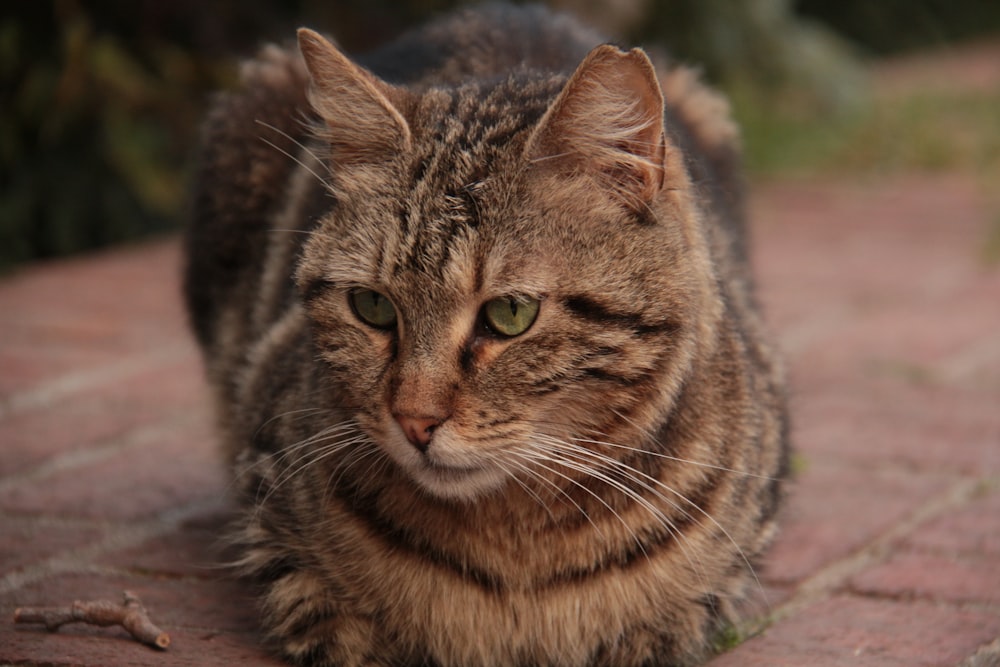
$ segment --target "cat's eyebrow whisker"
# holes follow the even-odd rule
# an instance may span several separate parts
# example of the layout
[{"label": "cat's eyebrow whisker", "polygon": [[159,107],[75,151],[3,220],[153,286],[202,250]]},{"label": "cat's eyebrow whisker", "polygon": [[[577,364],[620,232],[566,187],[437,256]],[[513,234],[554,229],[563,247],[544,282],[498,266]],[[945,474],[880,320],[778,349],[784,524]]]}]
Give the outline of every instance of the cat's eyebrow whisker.
[{"label": "cat's eyebrow whisker", "polygon": [[[299,165],[315,178],[322,185],[329,191],[333,189],[332,184],[326,179],[321,176],[309,165],[299,158],[262,136],[256,138]],[[256,122],[283,135],[299,146],[307,153],[319,162],[321,162],[311,151],[300,143],[279,130],[260,121]]]},{"label": "cat's eyebrow whisker", "polygon": [[[323,160],[308,145],[303,143],[299,140],[278,127],[259,119],[255,119],[255,123],[272,131],[287,139],[319,164],[323,164]],[[307,130],[311,124],[307,122],[303,122],[303,128]],[[320,179],[321,183],[324,180]]]}]

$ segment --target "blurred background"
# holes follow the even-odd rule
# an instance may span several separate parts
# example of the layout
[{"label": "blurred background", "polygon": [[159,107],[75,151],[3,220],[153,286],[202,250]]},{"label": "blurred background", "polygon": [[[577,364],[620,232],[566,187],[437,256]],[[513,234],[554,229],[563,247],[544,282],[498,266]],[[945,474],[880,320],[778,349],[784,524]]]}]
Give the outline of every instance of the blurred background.
[{"label": "blurred background", "polygon": [[[428,17],[464,3],[454,0],[221,0],[209,3],[186,0],[78,1],[8,3],[0,19],[0,272],[33,260],[66,255],[178,229],[182,223],[187,179],[200,119],[214,91],[234,85],[237,62],[268,41],[287,42],[300,24],[333,34],[349,52],[366,51]],[[678,60],[701,65],[706,78],[729,94],[742,129],[750,178],[884,175],[899,170],[967,170],[993,192],[1000,181],[1000,89],[989,75],[975,85],[976,71],[967,72],[972,85],[950,86],[953,69],[935,79],[932,66],[914,70],[907,63],[940,60],[971,50],[987,68],[1000,62],[1000,2],[983,0],[552,0],[551,5],[578,13],[621,43],[666,46]],[[1000,213],[988,251],[1000,258]]]}]

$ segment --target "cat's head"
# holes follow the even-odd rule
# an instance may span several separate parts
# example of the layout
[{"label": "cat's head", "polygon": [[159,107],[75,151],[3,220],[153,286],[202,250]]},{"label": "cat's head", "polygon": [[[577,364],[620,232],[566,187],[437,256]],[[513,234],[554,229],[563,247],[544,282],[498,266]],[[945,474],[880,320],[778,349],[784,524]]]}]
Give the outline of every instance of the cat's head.
[{"label": "cat's head", "polygon": [[663,424],[717,306],[711,269],[683,158],[664,134],[662,95],[651,63],[642,52],[597,46],[570,77],[520,73],[501,80],[444,88],[406,89],[389,85],[353,63],[316,33],[301,31],[300,46],[313,80],[312,103],[323,124],[320,134],[330,148],[328,180],[337,205],[308,238],[297,276],[324,374],[338,388],[332,397],[418,486],[438,497],[469,499],[511,483],[544,484],[569,475],[589,451],[617,457],[616,445],[639,446]]}]

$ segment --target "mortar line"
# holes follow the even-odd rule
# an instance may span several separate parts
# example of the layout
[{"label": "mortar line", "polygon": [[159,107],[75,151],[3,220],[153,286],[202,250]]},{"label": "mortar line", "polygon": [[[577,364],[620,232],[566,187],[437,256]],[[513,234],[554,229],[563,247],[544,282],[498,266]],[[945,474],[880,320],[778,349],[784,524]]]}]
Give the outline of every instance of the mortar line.
[{"label": "mortar line", "polygon": [[768,626],[785,619],[841,587],[853,576],[869,566],[890,556],[894,543],[927,521],[972,501],[983,488],[1000,484],[1000,476],[989,475],[978,477],[961,479],[949,488],[914,510],[867,544],[849,555],[824,567],[800,583],[792,597],[778,606],[751,634],[755,634]]},{"label": "mortar line", "polygon": [[155,438],[174,432],[178,427],[183,428],[199,421],[190,411],[181,413],[173,413],[168,417],[130,430],[123,434],[91,446],[81,447],[46,460],[29,470],[12,474],[0,480],[0,494],[18,486],[37,481],[58,473],[103,461],[119,453],[147,443]]},{"label": "mortar line", "polygon": [[191,353],[191,346],[187,343],[176,342],[160,348],[155,352],[139,354],[113,364],[103,364],[96,368],[68,373],[34,388],[15,393],[0,402],[0,419],[31,409],[44,408],[64,398],[86,390],[106,385],[157,367],[180,360]]},{"label": "mortar line", "polygon": [[0,579],[0,595],[6,595],[35,582],[60,574],[92,571],[95,567],[93,560],[110,552],[138,545],[150,539],[170,532],[187,520],[219,506],[221,496],[210,496],[165,511],[151,519],[138,523],[129,524],[110,529],[108,534],[92,543],[48,558],[22,569],[7,574]]}]

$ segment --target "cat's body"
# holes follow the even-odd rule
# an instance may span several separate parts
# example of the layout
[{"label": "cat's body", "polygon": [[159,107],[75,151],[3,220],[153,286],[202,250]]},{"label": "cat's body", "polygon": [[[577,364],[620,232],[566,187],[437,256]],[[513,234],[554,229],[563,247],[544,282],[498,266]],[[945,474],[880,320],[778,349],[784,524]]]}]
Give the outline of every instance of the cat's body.
[{"label": "cat's body", "polygon": [[642,52],[622,53],[574,23],[540,10],[493,7],[445,19],[362,60],[381,80],[356,67],[315,33],[299,34],[308,69],[295,54],[271,48],[245,67],[243,89],[220,100],[208,122],[188,244],[187,296],[245,509],[237,534],[243,571],[261,583],[266,633],[294,660],[325,665],[675,665],[699,658],[714,630],[753,586],[752,564],[770,538],[787,458],[781,383],[754,313],[745,261],[733,131],[719,101],[682,68],[655,74]]}]

